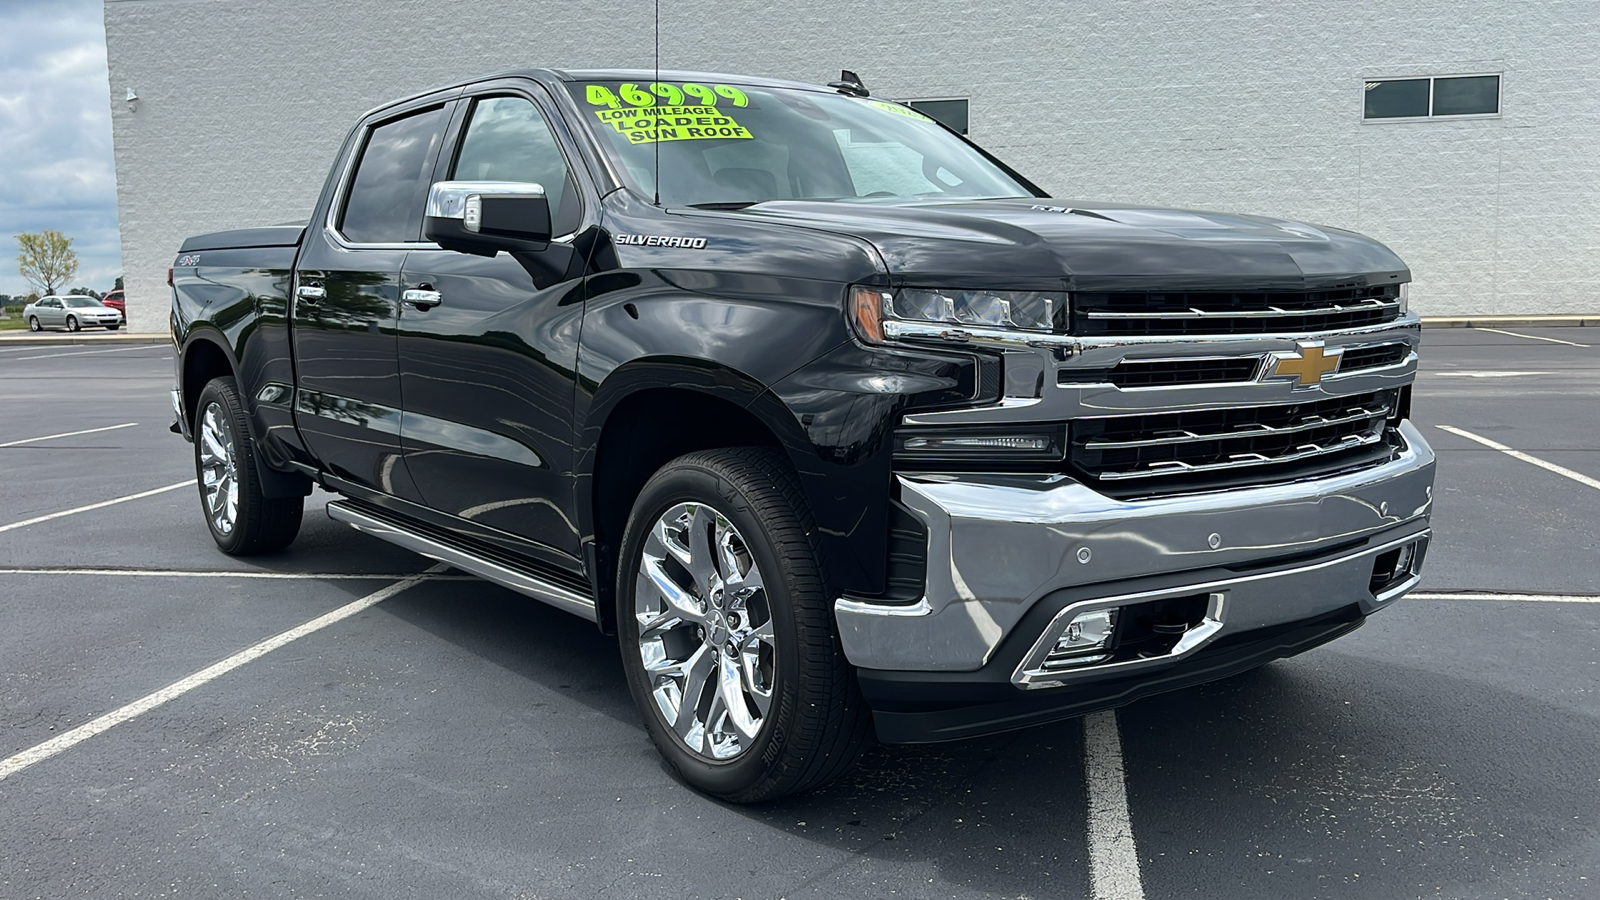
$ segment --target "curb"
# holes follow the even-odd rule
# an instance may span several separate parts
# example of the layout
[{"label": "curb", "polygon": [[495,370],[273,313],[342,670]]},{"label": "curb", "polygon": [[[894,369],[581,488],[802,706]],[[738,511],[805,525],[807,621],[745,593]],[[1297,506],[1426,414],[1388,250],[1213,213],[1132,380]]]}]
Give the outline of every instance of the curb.
[{"label": "curb", "polygon": [[1587,315],[1484,316],[1444,317],[1422,316],[1422,326],[1428,328],[1461,328],[1484,327],[1591,327],[1600,326],[1600,314]]},{"label": "curb", "polygon": [[22,332],[14,335],[0,333],[0,347],[11,346],[87,345],[96,344],[148,344],[171,343],[171,336],[167,334],[133,334],[129,333],[83,334],[43,334],[32,332]]}]

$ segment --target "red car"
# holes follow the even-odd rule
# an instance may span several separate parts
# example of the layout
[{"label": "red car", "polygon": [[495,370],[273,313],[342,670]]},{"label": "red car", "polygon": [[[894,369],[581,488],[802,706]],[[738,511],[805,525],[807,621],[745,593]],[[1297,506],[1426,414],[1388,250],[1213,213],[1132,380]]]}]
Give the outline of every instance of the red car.
[{"label": "red car", "polygon": [[121,313],[123,322],[126,322],[126,313],[125,306],[124,291],[120,289],[116,289],[106,294],[100,301],[103,305],[114,309]]}]

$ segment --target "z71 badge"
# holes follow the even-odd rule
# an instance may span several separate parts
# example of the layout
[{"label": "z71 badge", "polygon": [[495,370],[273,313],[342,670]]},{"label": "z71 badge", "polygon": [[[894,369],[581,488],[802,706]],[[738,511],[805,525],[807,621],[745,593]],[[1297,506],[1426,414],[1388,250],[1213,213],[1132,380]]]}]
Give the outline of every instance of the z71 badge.
[{"label": "z71 badge", "polygon": [[613,237],[616,244],[621,245],[653,246],[664,247],[676,247],[688,249],[704,249],[707,245],[707,239],[686,237],[653,235],[617,235]]}]

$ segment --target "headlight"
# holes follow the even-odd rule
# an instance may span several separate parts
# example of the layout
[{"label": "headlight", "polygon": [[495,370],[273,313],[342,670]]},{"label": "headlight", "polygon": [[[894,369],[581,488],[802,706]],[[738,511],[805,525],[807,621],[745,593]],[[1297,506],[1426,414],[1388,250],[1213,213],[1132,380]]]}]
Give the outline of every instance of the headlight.
[{"label": "headlight", "polygon": [[883,342],[886,322],[900,322],[1043,333],[1054,332],[1057,321],[1065,321],[1068,309],[1068,296],[1065,292],[1026,291],[957,290],[907,287],[892,292],[856,286],[852,293],[851,311],[858,333],[869,342]]}]

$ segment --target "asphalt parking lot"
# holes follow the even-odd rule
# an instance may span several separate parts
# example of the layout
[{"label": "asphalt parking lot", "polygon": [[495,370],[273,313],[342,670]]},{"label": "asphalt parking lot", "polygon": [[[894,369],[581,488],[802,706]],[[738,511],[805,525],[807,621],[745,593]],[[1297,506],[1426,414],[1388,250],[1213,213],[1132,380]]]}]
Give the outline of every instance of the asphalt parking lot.
[{"label": "asphalt parking lot", "polygon": [[[1440,455],[1433,549],[1420,591],[1339,642],[1229,681],[1148,700],[1096,718],[951,745],[876,749],[842,784],[770,805],[743,809],[708,800],[669,778],[634,713],[612,642],[586,623],[481,581],[438,572],[353,611],[350,606],[431,567],[427,561],[327,520],[314,496],[298,544],[283,555],[237,561],[215,551],[196,507],[190,446],[169,431],[170,346],[0,346],[0,885],[0,897],[829,897],[1596,898],[1600,884],[1600,328],[1428,329],[1413,412]],[[240,651],[337,610],[346,616],[248,659]]]}]

